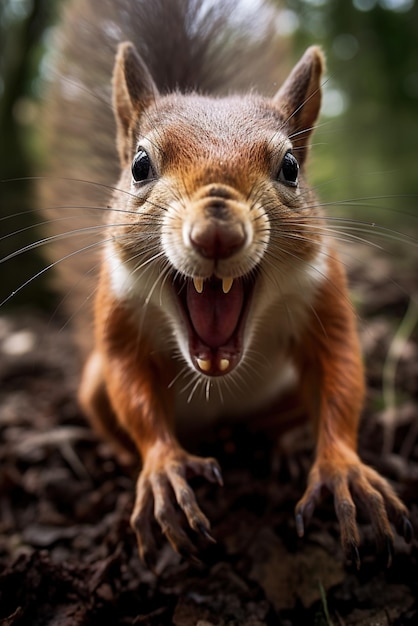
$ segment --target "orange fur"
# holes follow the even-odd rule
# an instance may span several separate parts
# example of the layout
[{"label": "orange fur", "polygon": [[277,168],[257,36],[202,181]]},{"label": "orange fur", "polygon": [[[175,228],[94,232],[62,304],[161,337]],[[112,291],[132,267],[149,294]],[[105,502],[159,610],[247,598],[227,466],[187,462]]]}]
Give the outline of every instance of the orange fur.
[{"label": "orange fur", "polygon": [[[317,453],[304,497],[297,506],[297,529],[301,535],[324,487],[333,492],[345,550],[357,560],[358,535],[352,493],[372,507],[372,520],[381,541],[393,539],[386,507],[399,530],[408,512],[385,481],[361,462],[356,453],[357,429],[364,396],[364,378],[354,313],[348,298],[345,272],[324,230],[322,213],[304,177],[308,139],[319,111],[323,57],[317,48],[309,49],[273,100],[248,95],[217,99],[192,94],[160,96],[148,71],[131,44],[120,46],[114,73],[114,100],[122,174],[118,185],[128,193],[115,193],[109,231],[111,240],[103,260],[95,312],[96,346],[86,368],[79,395],[87,415],[120,444],[126,432],[141,455],[143,466],[138,482],[132,521],[143,558],[151,557],[155,547],[150,523],[154,515],[175,550],[190,554],[194,547],[177,521],[172,494],[182,510],[190,527],[210,539],[209,522],[198,506],[186,478],[193,473],[221,483],[217,461],[189,455],[176,440],[175,423],[183,412],[233,415],[259,413],[278,400],[280,378],[292,364],[296,370],[296,386],[301,402],[316,425]],[[215,382],[223,392],[223,404],[212,397],[200,404],[193,387],[188,402],[182,399],[181,376],[193,371],[208,393]],[[268,366],[257,381],[248,366],[250,352],[261,353]],[[132,181],[130,166],[139,154],[139,180]],[[288,156],[292,147],[301,167],[297,186],[294,158]],[[237,380],[244,387],[237,392],[227,380]],[[185,367],[176,359],[180,351]]]},{"label": "orange fur", "polygon": [[349,298],[344,270],[335,252],[331,250],[328,279],[317,294],[311,321],[300,342],[296,357],[301,373],[304,403],[316,426],[318,441],[318,453],[321,454],[335,444],[343,443],[354,450],[357,443],[357,429],[364,396],[364,375],[360,348],[355,321],[355,313]]}]

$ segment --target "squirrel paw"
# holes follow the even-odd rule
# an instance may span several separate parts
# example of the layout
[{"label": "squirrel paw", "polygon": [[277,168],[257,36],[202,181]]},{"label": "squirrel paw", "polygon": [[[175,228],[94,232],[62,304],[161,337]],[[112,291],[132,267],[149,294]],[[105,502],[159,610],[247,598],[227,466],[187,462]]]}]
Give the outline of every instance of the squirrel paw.
[{"label": "squirrel paw", "polygon": [[201,476],[214,483],[223,484],[220,468],[216,460],[212,458],[202,458],[190,455],[182,450],[178,450],[173,454],[161,455],[158,463],[145,463],[137,483],[135,504],[131,518],[131,525],[136,534],[140,558],[151,568],[157,550],[152,528],[154,518],[175,551],[191,560],[196,560],[196,548],[183,529],[182,524],[178,517],[178,506],[184,514],[189,527],[211,542],[215,542],[210,533],[210,524],[207,518],[198,506],[194,492],[186,480],[193,476]]},{"label": "squirrel paw", "polygon": [[394,534],[391,527],[391,523],[408,543],[412,540],[413,530],[409,517],[409,512],[387,481],[374,470],[361,462],[356,453],[342,454],[339,450],[336,462],[325,458],[315,462],[310,472],[308,486],[295,511],[297,533],[302,538],[304,529],[309,522],[325,488],[333,494],[336,514],[340,525],[342,547],[347,559],[355,564],[358,570],[360,566],[359,543],[359,533],[356,521],[356,507],[354,500],[359,503],[368,514],[374,530],[379,551],[386,551],[388,568],[392,562]]}]

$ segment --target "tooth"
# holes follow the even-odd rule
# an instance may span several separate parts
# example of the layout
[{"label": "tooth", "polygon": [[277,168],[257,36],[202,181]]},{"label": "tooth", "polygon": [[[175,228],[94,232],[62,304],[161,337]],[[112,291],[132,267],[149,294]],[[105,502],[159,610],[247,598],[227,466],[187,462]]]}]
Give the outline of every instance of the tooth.
[{"label": "tooth", "polygon": [[229,368],[230,364],[230,363],[229,359],[223,358],[222,357],[219,361],[219,368],[221,372],[225,371]]},{"label": "tooth", "polygon": [[229,278],[223,278],[222,281],[222,289],[225,294],[229,293],[232,287],[234,279],[231,277],[227,277]]},{"label": "tooth", "polygon": [[193,279],[193,283],[195,288],[198,293],[202,293],[203,291],[203,280],[202,278],[194,277]]},{"label": "tooth", "polygon": [[197,358],[196,360],[199,367],[202,371],[206,372],[210,371],[211,367],[211,360],[209,359],[203,359]]}]

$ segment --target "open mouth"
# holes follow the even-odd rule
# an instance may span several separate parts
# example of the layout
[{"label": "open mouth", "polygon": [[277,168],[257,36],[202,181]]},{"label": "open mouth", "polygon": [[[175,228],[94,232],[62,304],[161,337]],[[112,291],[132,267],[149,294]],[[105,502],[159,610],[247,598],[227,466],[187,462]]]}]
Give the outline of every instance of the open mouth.
[{"label": "open mouth", "polygon": [[208,376],[222,376],[232,371],[240,361],[242,356],[244,327],[255,282],[255,275],[235,279],[229,278],[221,279],[214,277],[205,280],[198,278],[175,278],[175,284],[188,330],[190,355],[196,370]]}]

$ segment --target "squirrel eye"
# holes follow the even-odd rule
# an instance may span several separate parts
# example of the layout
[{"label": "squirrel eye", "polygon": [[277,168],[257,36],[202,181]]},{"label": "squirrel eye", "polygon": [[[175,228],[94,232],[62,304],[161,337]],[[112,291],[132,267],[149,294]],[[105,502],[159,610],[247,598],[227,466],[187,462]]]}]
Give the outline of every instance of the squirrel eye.
[{"label": "squirrel eye", "polygon": [[139,149],[134,158],[132,164],[132,175],[135,182],[140,182],[152,179],[154,178],[154,172],[152,167],[151,160],[149,156],[145,150]]},{"label": "squirrel eye", "polygon": [[295,187],[297,186],[298,180],[299,165],[296,159],[293,154],[289,150],[285,155],[281,164],[280,170],[278,176],[278,180],[282,182],[288,186]]}]

